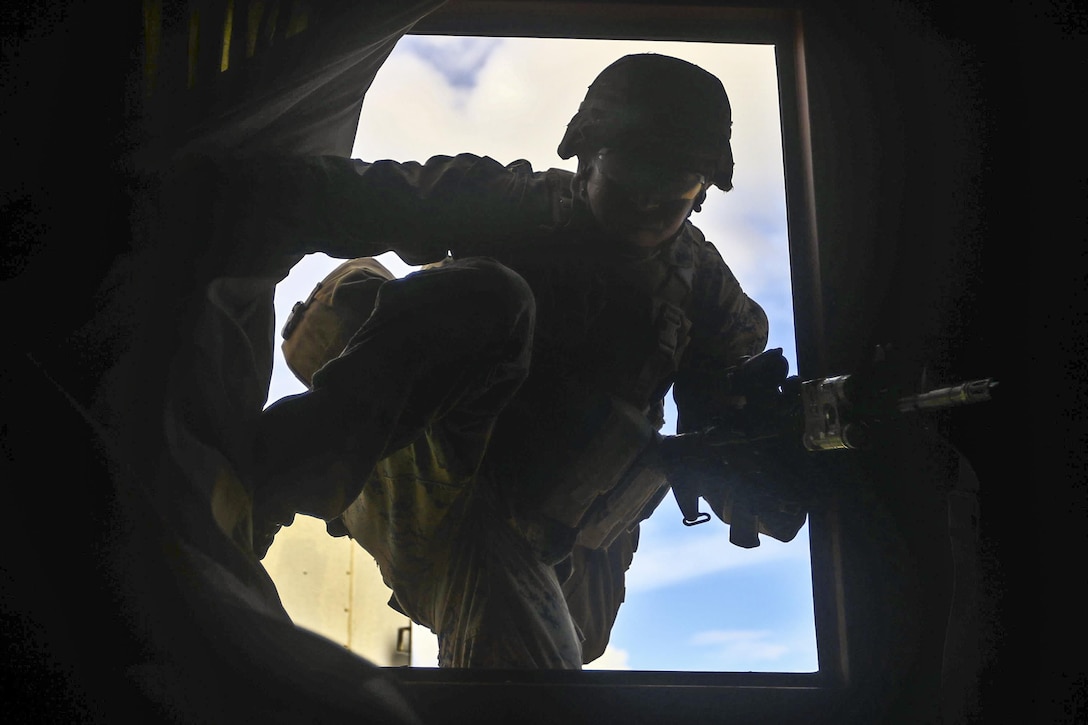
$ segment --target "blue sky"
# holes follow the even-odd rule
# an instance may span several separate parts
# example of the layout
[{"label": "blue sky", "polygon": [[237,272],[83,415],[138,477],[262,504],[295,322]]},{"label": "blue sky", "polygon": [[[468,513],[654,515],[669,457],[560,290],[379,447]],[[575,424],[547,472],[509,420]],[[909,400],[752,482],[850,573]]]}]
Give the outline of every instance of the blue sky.
[{"label": "blue sky", "polygon": [[[796,367],[776,78],[773,47],[677,43],[405,36],[380,71],[366,98],[352,156],[365,160],[423,160],[432,155],[470,152],[507,162],[524,157],[537,169],[574,167],[575,160],[562,161],[555,151],[564,129],[598,71],[627,53],[658,52],[683,58],[710,70],[723,81],[733,105],[734,190],[726,194],[712,188],[702,210],[691,219],[718,248],[748,294],[763,305],[770,319],[770,347],[782,347],[793,371]],[[643,527],[640,545],[628,577],[628,593],[613,632],[609,650],[596,666],[612,669],[711,671],[816,671],[817,664],[806,526],[788,545],[764,537],[761,547],[745,551],[728,543],[728,528],[715,519],[699,527],[685,527],[670,495]],[[314,254],[301,262],[276,290],[277,329],[281,329],[288,310],[340,261]],[[269,401],[303,390],[277,354]],[[390,254],[380,259],[398,276],[412,270]],[[665,433],[674,432],[675,412],[669,403]]]}]

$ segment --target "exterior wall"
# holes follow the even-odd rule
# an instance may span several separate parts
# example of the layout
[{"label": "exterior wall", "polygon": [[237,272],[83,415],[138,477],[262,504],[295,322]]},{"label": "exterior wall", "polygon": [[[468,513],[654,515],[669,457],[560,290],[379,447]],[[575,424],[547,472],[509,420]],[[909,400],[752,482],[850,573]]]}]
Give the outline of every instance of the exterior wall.
[{"label": "exterior wall", "polygon": [[[398,652],[398,635],[401,629],[412,626],[410,620],[387,606],[391,593],[382,580],[376,562],[348,537],[334,538],[327,534],[323,520],[298,515],[293,525],[280,531],[263,562],[279,591],[284,607],[297,625],[322,635],[380,666],[405,666],[412,664],[410,651]],[[403,644],[410,642],[405,636]]]}]

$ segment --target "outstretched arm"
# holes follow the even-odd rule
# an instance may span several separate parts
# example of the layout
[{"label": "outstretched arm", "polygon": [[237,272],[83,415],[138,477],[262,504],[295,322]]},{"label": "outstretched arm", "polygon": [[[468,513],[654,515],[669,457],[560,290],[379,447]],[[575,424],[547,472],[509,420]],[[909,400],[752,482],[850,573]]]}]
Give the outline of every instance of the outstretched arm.
[{"label": "outstretched arm", "polygon": [[[742,547],[758,546],[760,532],[788,542],[805,522],[805,511],[791,495],[796,478],[791,451],[779,450],[777,441],[746,440],[750,421],[744,406],[759,406],[761,399],[772,393],[786,376],[786,363],[779,350],[764,352],[768,337],[768,318],[760,305],[747,296],[715,249],[707,243],[697,266],[691,340],[675,382],[674,395],[678,410],[678,433],[686,434],[663,441],[669,481],[687,524],[705,520],[699,513],[698,499],[703,497],[717,517],[730,525],[730,541]],[[709,437],[695,434],[711,427],[718,429],[720,441],[731,441],[730,445],[708,446]]]},{"label": "outstretched arm", "polygon": [[162,192],[170,195],[173,218],[167,222],[174,231],[208,241],[226,267],[251,272],[253,259],[323,252],[337,258],[371,257],[392,250],[412,265],[440,260],[450,250],[476,239],[489,239],[550,223],[553,214],[545,195],[524,194],[526,186],[544,175],[517,173],[490,158],[463,154],[456,156],[435,156],[424,163],[386,161],[369,162],[339,157],[187,158],[167,175]]}]

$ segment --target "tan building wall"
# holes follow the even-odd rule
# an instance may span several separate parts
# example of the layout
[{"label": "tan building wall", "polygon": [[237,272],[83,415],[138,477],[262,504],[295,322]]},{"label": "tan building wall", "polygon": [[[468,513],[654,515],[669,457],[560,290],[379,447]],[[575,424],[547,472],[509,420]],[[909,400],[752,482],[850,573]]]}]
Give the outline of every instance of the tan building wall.
[{"label": "tan building wall", "polygon": [[[377,665],[391,667],[437,667],[437,638],[428,630],[414,624],[387,605],[392,592],[385,586],[374,558],[349,538],[328,536],[323,520],[298,515],[293,525],[279,532],[263,563],[277,587],[285,608],[296,624],[336,642]],[[585,668],[590,669],[628,669],[627,652],[609,647],[602,657]],[[410,642],[409,652],[398,651],[398,640],[402,646]],[[403,638],[403,628],[409,628],[410,639]]]},{"label": "tan building wall", "polygon": [[[263,562],[279,591],[284,607],[297,625],[318,633],[380,666],[407,666],[413,663],[408,647],[411,621],[388,606],[390,591],[383,582],[375,560],[348,537],[335,538],[328,535],[322,520],[299,515],[292,526],[280,531]],[[416,633],[417,649],[428,650],[426,638],[431,632]]]},{"label": "tan building wall", "polygon": [[[280,531],[263,563],[278,590],[285,609],[296,624],[334,641],[377,665],[385,667],[438,667],[438,640],[430,630],[413,624],[409,618],[394,611],[388,603],[391,594],[372,556],[347,537],[330,537],[323,520],[306,516],[296,516],[294,524]],[[589,669],[628,669],[627,653],[609,646],[602,658],[585,667]],[[409,652],[398,651],[398,640],[402,649],[410,641]],[[405,627],[410,633],[410,638],[404,638]]]}]

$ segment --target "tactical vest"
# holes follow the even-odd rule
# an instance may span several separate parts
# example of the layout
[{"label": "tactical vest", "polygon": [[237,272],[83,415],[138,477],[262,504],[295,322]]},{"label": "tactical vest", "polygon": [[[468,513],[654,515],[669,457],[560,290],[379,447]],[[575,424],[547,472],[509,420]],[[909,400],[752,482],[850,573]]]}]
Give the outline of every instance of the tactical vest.
[{"label": "tactical vest", "polygon": [[[668,491],[666,472],[654,443],[663,421],[662,401],[688,343],[691,324],[687,311],[691,298],[694,268],[652,258],[631,266],[620,284],[628,295],[616,303],[611,317],[605,312],[597,328],[589,331],[583,356],[603,358],[593,374],[584,379],[557,377],[534,382],[535,369],[508,414],[504,414],[489,452],[490,460],[500,459],[498,470],[491,468],[513,509],[515,522],[545,561],[560,561],[577,545],[593,549],[607,547],[621,534],[649,515]],[[518,454],[518,459],[502,467],[502,446]],[[610,338],[606,326],[626,326]],[[550,414],[565,430],[540,419]],[[536,408],[534,398],[547,403]]]},{"label": "tactical vest", "polygon": [[[557,406],[567,405],[584,425],[550,451],[543,439],[563,438],[564,431],[534,439],[541,445],[527,452],[532,443],[517,446],[521,462],[538,458],[518,471],[500,471],[496,482],[505,491],[515,515],[515,521],[545,559],[562,559],[576,543],[591,549],[605,547],[647,515],[665,495],[669,486],[654,441],[663,420],[661,402],[687,345],[691,324],[686,311],[691,295],[694,268],[650,260],[634,271],[629,287],[648,308],[638,315],[640,330],[637,363],[596,385],[573,384],[571,388],[548,391]],[[306,300],[296,303],[283,329],[283,352],[289,368],[308,386],[315,371],[342,352],[352,336],[371,314],[379,286],[393,276],[372,257],[345,261],[317,285]]]}]

